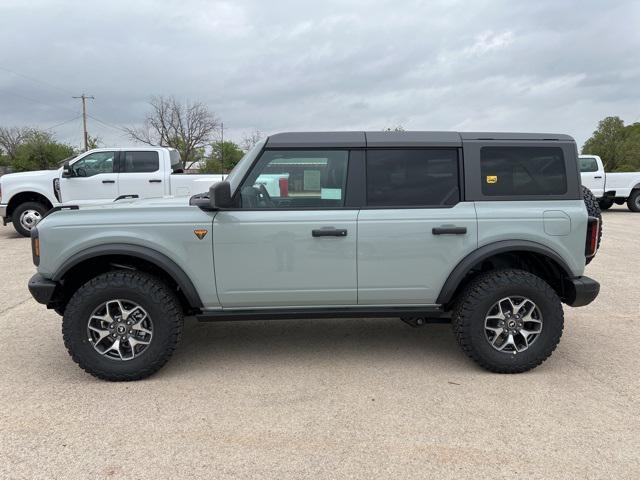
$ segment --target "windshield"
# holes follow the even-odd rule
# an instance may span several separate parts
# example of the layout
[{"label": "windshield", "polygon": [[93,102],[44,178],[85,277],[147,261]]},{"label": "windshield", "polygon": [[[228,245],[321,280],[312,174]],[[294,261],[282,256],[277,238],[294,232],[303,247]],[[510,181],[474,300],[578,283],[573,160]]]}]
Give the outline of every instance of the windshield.
[{"label": "windshield", "polygon": [[226,180],[230,183],[232,196],[242,179],[253,162],[266,143],[266,139],[264,139],[255,144],[255,146],[245,154],[228,175]]}]

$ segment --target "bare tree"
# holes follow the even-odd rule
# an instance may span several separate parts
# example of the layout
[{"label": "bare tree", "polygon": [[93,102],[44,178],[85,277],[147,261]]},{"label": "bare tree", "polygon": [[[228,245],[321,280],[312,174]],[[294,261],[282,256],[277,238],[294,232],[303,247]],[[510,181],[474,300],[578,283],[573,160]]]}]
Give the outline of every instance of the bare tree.
[{"label": "bare tree", "polygon": [[15,158],[17,149],[26,139],[32,132],[32,129],[25,127],[0,127],[0,149],[4,151],[12,162]]},{"label": "bare tree", "polygon": [[126,128],[128,135],[133,140],[154,146],[174,147],[180,152],[184,168],[187,169],[200,159],[202,150],[214,137],[220,125],[219,121],[205,104],[198,102],[189,102],[181,103],[173,97],[155,96],[150,99],[149,103],[151,110],[147,115],[142,126],[138,128]]},{"label": "bare tree", "polygon": [[242,138],[240,144],[241,148],[246,152],[252,149],[255,145],[257,143],[263,138],[263,133],[259,129],[255,129],[250,133],[245,133]]}]

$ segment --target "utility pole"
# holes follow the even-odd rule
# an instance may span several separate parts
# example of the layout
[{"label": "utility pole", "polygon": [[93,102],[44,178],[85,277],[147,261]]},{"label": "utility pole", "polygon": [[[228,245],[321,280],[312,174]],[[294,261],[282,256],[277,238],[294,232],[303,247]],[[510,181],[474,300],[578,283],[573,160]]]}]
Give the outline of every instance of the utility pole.
[{"label": "utility pole", "polygon": [[222,180],[224,180],[224,124],[225,123],[221,122],[221,162]]},{"label": "utility pole", "polygon": [[88,141],[87,122],[86,103],[86,99],[95,99],[95,96],[86,96],[83,92],[80,96],[74,96],[73,99],[82,99],[82,114],[83,118],[84,146],[85,151],[89,150],[88,149]]}]

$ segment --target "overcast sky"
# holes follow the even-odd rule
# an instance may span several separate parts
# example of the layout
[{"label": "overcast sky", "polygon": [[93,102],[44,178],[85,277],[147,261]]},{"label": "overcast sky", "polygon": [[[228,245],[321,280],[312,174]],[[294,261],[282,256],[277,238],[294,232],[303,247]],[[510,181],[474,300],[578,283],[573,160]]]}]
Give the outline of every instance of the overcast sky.
[{"label": "overcast sky", "polygon": [[[96,97],[89,105],[89,113],[105,124],[89,119],[90,134],[99,135],[107,145],[131,143],[116,127],[142,122],[150,95],[165,94],[206,103],[223,120],[230,138],[240,139],[243,132],[259,129],[267,134],[285,130],[314,130],[381,129],[399,124],[410,130],[459,130],[540,131],[572,134],[581,146],[604,116],[619,115],[627,124],[640,120],[640,1],[565,1],[561,0],[505,1],[282,1],[112,0],[106,1],[0,0],[0,125],[31,125],[47,128],[74,118],[80,111],[80,102],[69,97],[85,92]],[[60,139],[79,146],[82,137],[80,118],[53,129]]]}]

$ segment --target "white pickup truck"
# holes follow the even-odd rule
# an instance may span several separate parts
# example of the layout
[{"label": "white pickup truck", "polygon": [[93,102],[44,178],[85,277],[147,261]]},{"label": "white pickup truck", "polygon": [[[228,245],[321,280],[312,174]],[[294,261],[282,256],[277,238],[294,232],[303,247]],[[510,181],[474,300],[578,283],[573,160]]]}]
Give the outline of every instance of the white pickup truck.
[{"label": "white pickup truck", "polygon": [[614,203],[621,205],[626,202],[629,209],[634,212],[640,212],[640,172],[632,172],[606,173],[601,158],[595,155],[580,155],[579,160],[582,184],[591,190],[598,200],[601,209],[605,210],[611,207]]},{"label": "white pickup truck", "polygon": [[171,148],[148,147],[144,148],[115,148],[93,149],[68,161],[59,169],[8,174],[0,177],[0,215],[5,226],[11,221],[18,233],[28,237],[31,230],[45,213],[53,207],[71,204],[88,204],[103,203],[130,196],[145,198],[172,196],[188,196],[207,191],[212,184],[222,180],[222,175],[200,175],[182,174],[182,164],[178,151]]}]

